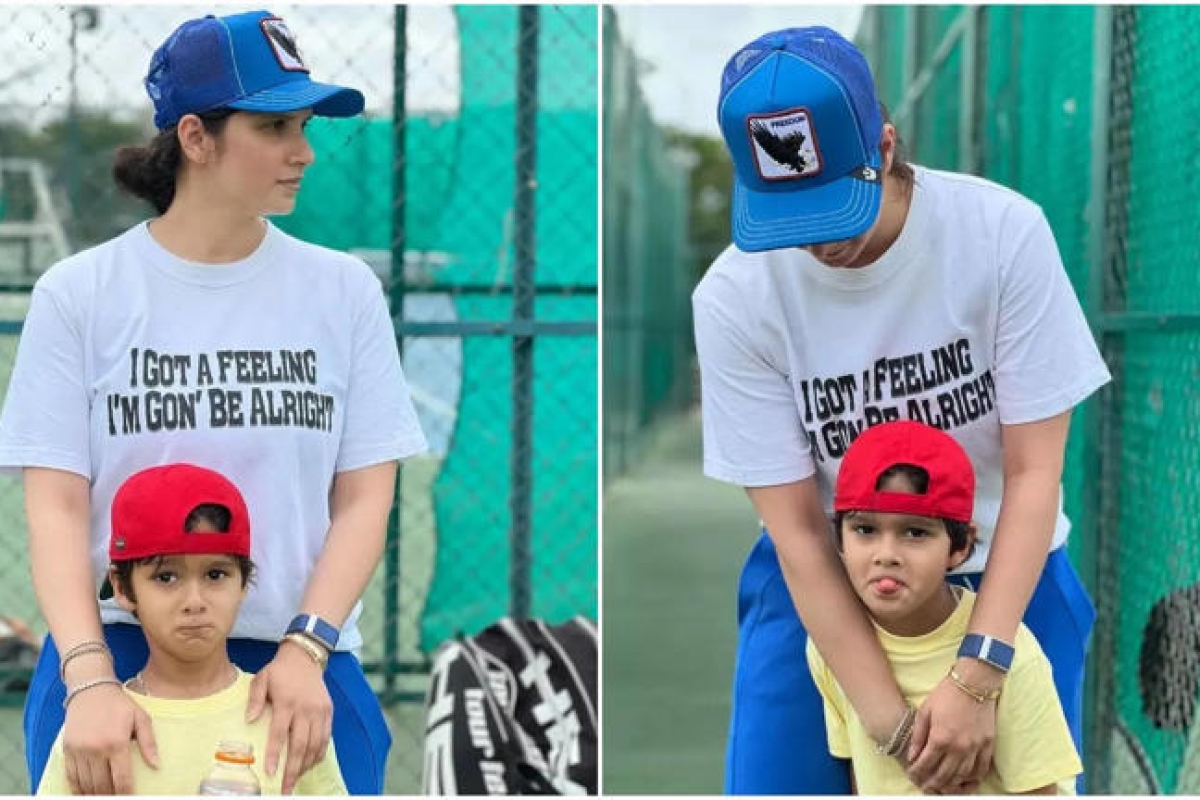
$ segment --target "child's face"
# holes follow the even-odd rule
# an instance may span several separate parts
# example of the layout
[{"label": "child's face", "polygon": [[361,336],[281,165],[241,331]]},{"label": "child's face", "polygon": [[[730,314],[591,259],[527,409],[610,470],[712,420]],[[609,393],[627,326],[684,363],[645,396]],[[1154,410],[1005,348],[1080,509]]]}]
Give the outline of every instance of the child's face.
[{"label": "child's face", "polygon": [[[901,636],[912,636],[930,632],[944,621],[948,589],[945,583],[946,571],[960,563],[966,555],[965,549],[952,553],[952,544],[943,522],[939,519],[896,513],[857,511],[846,513],[842,523],[842,557],[853,588],[877,622],[888,631]],[[880,488],[883,492],[912,492],[912,487],[904,476],[892,476]]]},{"label": "child's face", "polygon": [[136,603],[117,590],[116,597],[125,610],[135,611],[151,647],[181,661],[190,662],[204,660],[219,648],[222,652],[245,594],[239,564],[233,556],[219,554],[168,555],[159,561],[136,565],[132,572],[131,581]]}]

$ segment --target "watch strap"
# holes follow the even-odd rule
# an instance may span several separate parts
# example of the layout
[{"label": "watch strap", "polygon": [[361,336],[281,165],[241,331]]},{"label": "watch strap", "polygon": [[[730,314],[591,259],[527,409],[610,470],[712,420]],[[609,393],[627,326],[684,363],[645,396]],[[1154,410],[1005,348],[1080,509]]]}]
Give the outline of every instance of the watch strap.
[{"label": "watch strap", "polygon": [[974,658],[984,661],[1002,672],[1008,672],[1011,667],[1015,651],[1012,645],[993,637],[979,634],[967,634],[963,639],[958,652],[958,656]]},{"label": "watch strap", "polygon": [[316,615],[308,614],[300,614],[292,619],[285,633],[300,633],[305,635],[322,645],[331,652],[335,650],[341,632],[337,627]]}]

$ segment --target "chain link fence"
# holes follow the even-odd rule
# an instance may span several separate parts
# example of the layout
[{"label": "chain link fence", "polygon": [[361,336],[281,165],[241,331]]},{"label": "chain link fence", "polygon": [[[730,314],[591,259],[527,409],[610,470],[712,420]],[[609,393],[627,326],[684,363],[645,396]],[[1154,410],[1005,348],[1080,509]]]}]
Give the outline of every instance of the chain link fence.
[{"label": "chain link fence", "polygon": [[1070,552],[1099,608],[1088,668],[1085,755],[1089,791],[1122,794],[1200,793],[1200,726],[1194,722],[1200,678],[1200,547],[1192,529],[1200,470],[1200,397],[1196,389],[1200,368],[1200,242],[1195,233],[1200,194],[1191,128],[1200,108],[1200,80],[1193,65],[1200,48],[1200,10],[1193,7],[894,6],[869,8],[858,35],[901,133],[918,163],[984,175],[1021,191],[1042,205],[1053,227],[1069,273],[1115,380],[1075,414],[1064,485],[1065,505],[1076,525]]},{"label": "chain link fence", "polygon": [[672,149],[663,130],[654,123],[639,84],[640,60],[621,37],[616,13],[609,7],[604,8],[604,144],[606,168],[603,176],[604,216],[604,469],[606,479],[627,470],[639,452],[640,433],[661,414],[682,409],[691,400],[690,270],[688,242],[688,162],[686,153]]},{"label": "chain link fence", "polygon": [[[596,618],[597,12],[595,7],[522,7],[282,6],[271,9],[288,21],[318,79],[359,87],[367,97],[366,114],[353,120],[315,119],[308,129],[318,161],[309,169],[295,213],[275,223],[303,239],[357,254],[374,268],[389,294],[407,376],[432,452],[405,463],[385,557],[365,596],[363,661],[389,714],[395,740],[386,791],[413,794],[420,786],[424,693],[431,651],[457,632],[473,634],[507,612],[562,621],[578,613]],[[0,387],[5,391],[31,284],[50,264],[71,252],[107,239],[148,216],[148,208],[118,193],[109,177],[113,148],[152,137],[151,110],[141,83],[152,50],[183,20],[213,12],[204,6],[110,7],[5,6],[0,16],[0,304]],[[0,479],[0,509],[10,522],[4,535],[0,614],[29,624],[37,641],[45,631],[28,576],[21,488],[17,480]],[[26,792],[20,712],[27,664],[17,664],[0,699],[0,792]],[[223,6],[220,14],[252,9]]]}]

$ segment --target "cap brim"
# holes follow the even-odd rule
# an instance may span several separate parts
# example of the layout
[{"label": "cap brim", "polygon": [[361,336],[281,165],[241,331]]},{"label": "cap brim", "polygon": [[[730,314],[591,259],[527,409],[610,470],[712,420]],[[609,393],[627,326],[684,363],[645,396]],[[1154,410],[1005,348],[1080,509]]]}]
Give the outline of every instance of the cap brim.
[{"label": "cap brim", "polygon": [[290,112],[312,107],[314,115],[330,117],[350,117],[361,113],[365,105],[364,95],[355,89],[310,81],[293,81],[263,90],[226,105],[230,108],[239,110],[266,113]]},{"label": "cap brim", "polygon": [[[869,181],[848,175],[825,184],[798,189],[766,192],[749,189],[738,178],[735,171],[731,212],[733,239],[736,246],[743,251],[756,252],[851,239],[866,231],[874,223],[879,211],[882,194],[882,183]],[[878,170],[881,166],[881,154],[877,148],[868,161],[868,165]]]}]

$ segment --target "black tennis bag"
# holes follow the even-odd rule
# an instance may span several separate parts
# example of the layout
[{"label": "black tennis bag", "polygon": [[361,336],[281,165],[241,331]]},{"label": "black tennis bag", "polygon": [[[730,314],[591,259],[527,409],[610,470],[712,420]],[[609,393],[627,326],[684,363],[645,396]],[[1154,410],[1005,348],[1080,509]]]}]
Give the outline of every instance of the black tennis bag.
[{"label": "black tennis bag", "polygon": [[536,620],[516,620],[506,617],[473,637],[459,637],[443,645],[435,654],[427,697],[423,776],[423,794],[448,795],[598,794],[598,750],[597,709],[598,650],[595,624],[581,616],[555,627]]}]

